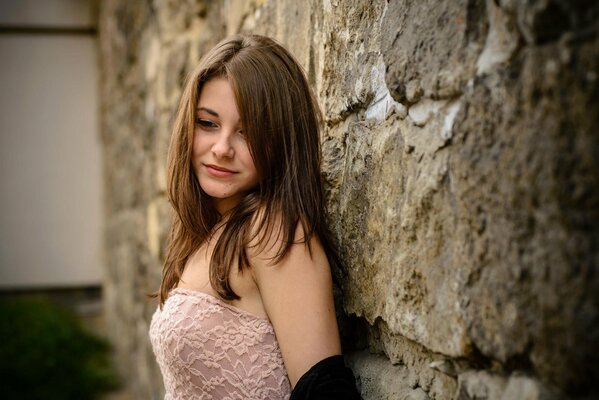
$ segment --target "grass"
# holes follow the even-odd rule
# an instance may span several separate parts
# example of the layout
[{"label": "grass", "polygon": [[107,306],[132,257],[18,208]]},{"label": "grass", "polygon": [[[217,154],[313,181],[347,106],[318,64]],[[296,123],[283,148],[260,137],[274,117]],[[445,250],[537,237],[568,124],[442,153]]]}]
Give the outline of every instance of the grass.
[{"label": "grass", "polygon": [[42,297],[0,299],[0,399],[45,399],[49,400],[96,399],[102,394],[115,389],[119,386],[117,375],[110,363],[110,346],[107,341],[86,331],[73,313],[56,305]]}]

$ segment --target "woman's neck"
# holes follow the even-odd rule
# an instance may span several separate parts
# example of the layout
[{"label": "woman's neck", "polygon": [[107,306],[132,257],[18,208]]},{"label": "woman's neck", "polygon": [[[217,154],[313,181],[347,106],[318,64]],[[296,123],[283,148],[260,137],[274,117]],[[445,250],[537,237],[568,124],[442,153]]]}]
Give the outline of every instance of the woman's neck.
[{"label": "woman's neck", "polygon": [[227,215],[232,209],[238,205],[241,200],[243,196],[239,195],[240,196],[229,197],[221,199],[213,198],[213,202],[214,206],[218,212],[222,217]]}]

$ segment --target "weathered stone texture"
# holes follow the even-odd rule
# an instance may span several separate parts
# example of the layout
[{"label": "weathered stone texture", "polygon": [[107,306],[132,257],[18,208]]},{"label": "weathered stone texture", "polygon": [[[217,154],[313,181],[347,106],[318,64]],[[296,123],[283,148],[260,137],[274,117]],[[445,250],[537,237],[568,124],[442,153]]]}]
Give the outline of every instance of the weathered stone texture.
[{"label": "weathered stone texture", "polygon": [[164,165],[171,121],[185,75],[207,49],[229,33],[250,32],[272,35],[288,47],[304,66],[325,115],[323,171],[332,226],[345,265],[335,272],[344,343],[365,399],[551,399],[597,395],[596,380],[599,376],[599,137],[599,5],[593,1],[538,0],[378,1],[308,0],[151,1],[133,2],[110,0],[101,3],[100,45],[102,66],[102,135],[105,151],[107,229],[106,234],[107,264],[106,300],[122,365],[139,398],[158,398],[161,392],[160,379],[148,342],[147,328],[155,303],[145,301],[144,293],[158,287],[170,212],[165,196]]},{"label": "weathered stone texture", "polygon": [[386,81],[389,89],[397,101],[412,104],[423,98],[448,98],[460,95],[467,81],[472,77],[478,56],[483,46],[488,28],[484,1],[473,0],[445,1],[428,0],[424,1],[390,1],[382,23],[382,39],[381,48],[387,68]]}]

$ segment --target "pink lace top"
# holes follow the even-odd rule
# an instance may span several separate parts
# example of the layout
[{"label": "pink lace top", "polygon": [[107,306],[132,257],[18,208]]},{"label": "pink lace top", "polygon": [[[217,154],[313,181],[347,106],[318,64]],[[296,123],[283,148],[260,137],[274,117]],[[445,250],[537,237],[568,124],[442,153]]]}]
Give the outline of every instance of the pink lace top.
[{"label": "pink lace top", "polygon": [[210,399],[288,399],[290,395],[290,385],[272,326],[269,321],[233,306],[209,294],[187,288],[176,288],[171,290],[162,310],[158,307],[152,318],[149,332],[152,346],[162,373],[166,391],[165,400]]}]

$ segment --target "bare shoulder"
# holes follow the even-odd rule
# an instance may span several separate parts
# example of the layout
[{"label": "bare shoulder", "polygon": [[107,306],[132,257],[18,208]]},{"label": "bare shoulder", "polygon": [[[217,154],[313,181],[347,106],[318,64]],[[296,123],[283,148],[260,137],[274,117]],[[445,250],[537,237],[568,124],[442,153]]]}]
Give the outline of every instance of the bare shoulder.
[{"label": "bare shoulder", "polygon": [[[254,231],[253,240],[248,246],[248,256],[253,276],[260,293],[264,308],[275,330],[292,385],[312,366],[328,356],[340,354],[339,336],[333,301],[331,272],[325,252],[318,238],[314,235],[307,244],[302,224],[298,224],[295,228],[294,242],[284,257],[277,262],[273,262],[284,243],[280,226],[272,226],[269,231],[258,232]],[[255,227],[261,227],[258,222]]]},{"label": "bare shoulder", "polygon": [[[330,266],[324,249],[316,234],[307,240],[305,231],[301,223],[296,224],[293,239],[293,243],[283,258],[276,263],[277,257],[286,244],[284,234],[286,227],[282,226],[281,220],[276,218],[273,224],[269,226],[263,225],[261,219],[257,218],[252,222],[252,239],[248,245],[247,252],[253,274],[258,281],[282,278],[289,275],[295,278],[305,278],[305,280],[286,282],[294,287],[309,286],[313,288],[321,288],[327,291],[332,288],[332,282]],[[316,287],[310,286],[319,283]]]}]

